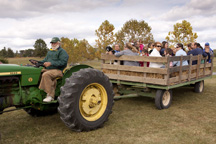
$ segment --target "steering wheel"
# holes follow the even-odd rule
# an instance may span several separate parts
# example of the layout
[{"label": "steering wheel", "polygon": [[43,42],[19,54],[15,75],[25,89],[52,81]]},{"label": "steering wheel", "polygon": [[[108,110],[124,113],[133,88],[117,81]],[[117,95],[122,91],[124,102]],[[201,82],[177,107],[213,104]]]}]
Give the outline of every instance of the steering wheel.
[{"label": "steering wheel", "polygon": [[44,65],[44,62],[42,62],[32,59],[28,60],[34,65],[36,65],[34,66],[38,68],[42,66],[43,67],[44,67],[43,63]]}]

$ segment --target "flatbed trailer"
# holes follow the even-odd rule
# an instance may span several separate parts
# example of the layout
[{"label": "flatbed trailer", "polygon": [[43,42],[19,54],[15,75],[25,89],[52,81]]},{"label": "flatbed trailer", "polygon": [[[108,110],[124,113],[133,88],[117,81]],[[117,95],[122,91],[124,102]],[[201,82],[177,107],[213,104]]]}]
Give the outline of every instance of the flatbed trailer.
[{"label": "flatbed trailer", "polygon": [[[188,56],[161,57],[134,56],[125,56],[117,57],[113,55],[108,55],[102,54],[101,58],[102,60],[102,70],[109,78],[114,88],[115,95],[114,99],[124,98],[137,97],[141,96],[150,97],[155,99],[155,104],[158,109],[165,109],[170,107],[172,99],[172,89],[184,86],[193,86],[196,93],[201,93],[204,89],[204,80],[212,77],[213,71],[213,57],[211,57],[211,63],[208,63],[206,58],[201,55],[193,56],[192,55]],[[129,61],[144,62],[144,66],[146,62],[163,63],[165,66],[165,68],[161,68],[143,67],[134,66],[120,65],[120,61]],[[174,61],[180,61],[180,66],[170,67],[170,62]],[[182,64],[185,59],[190,63],[184,67]],[[192,61],[197,61],[197,65],[192,65]],[[113,61],[117,61],[118,64],[113,63]]]}]

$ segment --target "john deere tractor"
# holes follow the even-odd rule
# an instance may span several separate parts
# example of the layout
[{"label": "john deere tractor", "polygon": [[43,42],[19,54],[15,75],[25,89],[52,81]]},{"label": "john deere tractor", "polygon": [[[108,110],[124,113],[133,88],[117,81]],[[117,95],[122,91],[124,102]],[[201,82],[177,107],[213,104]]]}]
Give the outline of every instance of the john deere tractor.
[{"label": "john deere tractor", "polygon": [[[64,74],[63,78],[57,79],[57,85],[55,93],[55,100],[49,103],[44,103],[42,100],[46,97],[46,93],[42,90],[38,89],[38,85],[40,84],[42,66],[43,64],[39,62],[36,66],[21,66],[13,64],[0,64],[0,114],[10,111],[18,109],[24,109],[29,115],[34,116],[41,116],[51,114],[58,111],[61,119],[65,124],[68,127],[72,130],[77,131],[88,131],[96,129],[103,126],[104,122],[106,122],[112,110],[114,93],[113,92],[112,85],[109,80],[109,78],[100,71],[86,65],[80,65],[74,66],[66,70]],[[14,107],[6,110],[9,107]]]}]

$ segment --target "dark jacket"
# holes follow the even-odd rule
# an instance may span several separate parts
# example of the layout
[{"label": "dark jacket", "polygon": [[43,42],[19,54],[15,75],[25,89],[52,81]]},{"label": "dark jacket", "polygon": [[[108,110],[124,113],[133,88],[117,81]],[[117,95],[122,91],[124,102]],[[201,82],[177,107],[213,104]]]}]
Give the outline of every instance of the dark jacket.
[{"label": "dark jacket", "polygon": [[211,56],[213,56],[213,51],[210,47],[210,51],[208,53],[204,51],[206,50],[204,48],[203,51],[203,56],[205,57],[206,54],[207,56],[207,62],[211,63]]},{"label": "dark jacket", "polygon": [[[201,48],[197,48],[195,49],[194,49],[188,52],[187,55],[193,54],[192,55],[194,56],[198,55],[202,55],[205,57],[208,55],[205,54],[203,55],[203,51]],[[197,64],[197,60],[193,61],[192,60],[192,65],[193,65]]]},{"label": "dark jacket", "polygon": [[166,56],[164,54],[165,48],[161,48],[160,53],[161,56]]},{"label": "dark jacket", "polygon": [[58,69],[63,71],[67,66],[68,59],[69,57],[66,51],[60,47],[56,50],[49,50],[45,58],[40,62],[51,62],[51,66],[50,66],[45,69]]}]

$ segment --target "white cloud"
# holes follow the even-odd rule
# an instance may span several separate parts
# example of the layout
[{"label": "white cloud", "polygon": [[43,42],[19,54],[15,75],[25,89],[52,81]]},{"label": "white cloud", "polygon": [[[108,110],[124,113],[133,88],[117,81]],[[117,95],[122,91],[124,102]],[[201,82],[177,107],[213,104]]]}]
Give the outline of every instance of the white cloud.
[{"label": "white cloud", "polygon": [[176,6],[174,7],[166,13],[161,16],[161,19],[166,20],[172,20],[172,21],[180,19],[185,19],[193,17],[198,15],[201,16],[206,16],[215,15],[216,13],[216,1],[214,0],[191,0],[191,1],[187,3],[184,5],[180,6]]},{"label": "white cloud", "polygon": [[90,11],[99,7],[105,7],[110,6],[114,4],[119,3],[120,0],[102,0],[104,1],[98,0],[79,0],[81,1],[73,0],[45,0],[47,1],[41,0],[2,0],[4,1],[0,1],[0,7],[1,5],[0,13],[0,17],[5,18],[9,17],[12,18],[20,18],[33,17],[40,16],[44,14],[55,14],[67,12],[83,12]]},{"label": "white cloud", "polygon": [[54,36],[82,39],[86,39],[94,46],[96,37],[95,32],[103,21],[107,20],[115,26],[115,32],[121,29],[121,28],[125,22],[131,19],[144,20],[152,27],[152,32],[156,41],[164,41],[169,31],[173,31],[173,25],[177,22],[181,22],[182,19],[185,19],[191,23],[195,32],[199,34],[198,41],[202,43],[208,41],[216,48],[213,43],[215,38],[216,28],[215,2],[210,0],[206,0],[205,3],[199,0],[192,0],[188,2],[188,0],[168,0],[164,1],[156,0],[148,1],[150,0],[106,0],[102,1],[98,0],[83,0],[79,1],[71,0],[30,0],[1,0],[0,3],[1,8],[0,11],[0,50],[4,47],[11,47],[14,51],[23,49],[32,48],[36,39],[41,38],[49,45],[50,39]]}]

